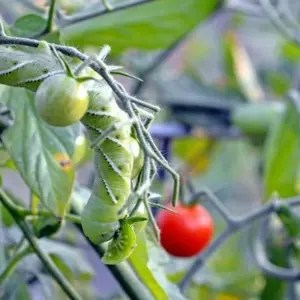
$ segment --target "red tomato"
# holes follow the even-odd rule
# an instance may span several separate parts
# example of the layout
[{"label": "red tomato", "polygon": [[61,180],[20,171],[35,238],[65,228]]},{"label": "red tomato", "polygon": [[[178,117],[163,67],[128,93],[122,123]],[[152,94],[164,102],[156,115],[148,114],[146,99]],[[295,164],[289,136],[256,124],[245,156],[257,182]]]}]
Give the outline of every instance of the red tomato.
[{"label": "red tomato", "polygon": [[187,206],[180,204],[174,209],[179,214],[165,210],[161,210],[157,215],[157,222],[161,232],[161,243],[164,249],[171,255],[179,257],[190,257],[196,255],[208,245],[212,238],[214,229],[213,219],[204,207],[200,205]]}]

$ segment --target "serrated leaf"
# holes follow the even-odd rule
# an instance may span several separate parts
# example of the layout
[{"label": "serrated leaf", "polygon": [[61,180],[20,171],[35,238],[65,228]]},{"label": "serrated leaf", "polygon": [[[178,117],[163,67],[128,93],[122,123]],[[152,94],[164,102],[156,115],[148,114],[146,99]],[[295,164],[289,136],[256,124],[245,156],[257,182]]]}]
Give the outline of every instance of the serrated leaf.
[{"label": "serrated leaf", "polygon": [[[7,106],[14,112],[15,118],[14,125],[5,131],[3,135],[3,140],[4,144],[23,179],[37,197],[39,197],[46,208],[50,209],[55,215],[62,217],[66,209],[72,192],[74,177],[74,173],[73,168],[65,169],[55,157],[64,155],[65,158],[70,160],[67,150],[67,147],[62,137],[57,135],[57,130],[43,122],[35,110],[34,97],[34,93],[24,89],[16,88],[7,88],[4,96]],[[68,128],[65,129],[65,138],[68,139]]]},{"label": "serrated leaf", "polygon": [[22,37],[29,37],[35,34],[40,32],[45,28],[46,24],[46,20],[40,16],[38,15],[33,14],[29,14],[21,17],[15,21],[14,25],[9,28],[9,31],[11,35]]},{"label": "serrated leaf", "polygon": [[278,192],[280,197],[289,197],[297,195],[297,185],[299,184],[300,142],[300,115],[293,103],[288,102],[284,112],[279,116],[271,127],[265,147],[265,164],[264,176],[265,200],[269,200],[271,193]]},{"label": "serrated leaf", "polygon": [[140,279],[143,283],[149,290],[152,294],[155,299],[168,299],[181,300],[185,299],[179,291],[178,287],[169,281],[168,280],[164,272],[161,259],[162,260],[166,259],[166,255],[161,248],[159,248],[149,241],[146,241],[146,236],[142,233],[137,236],[137,247],[129,258],[128,261]]},{"label": "serrated leaf", "polygon": [[64,43],[76,46],[101,46],[108,43],[112,48],[114,54],[117,54],[129,48],[133,48],[147,50],[152,50],[165,48],[185,33],[189,31],[206,18],[217,8],[219,1],[215,0],[208,1],[204,0],[166,0],[162,1],[155,1],[130,8],[121,10],[66,26],[61,29],[61,38]]}]

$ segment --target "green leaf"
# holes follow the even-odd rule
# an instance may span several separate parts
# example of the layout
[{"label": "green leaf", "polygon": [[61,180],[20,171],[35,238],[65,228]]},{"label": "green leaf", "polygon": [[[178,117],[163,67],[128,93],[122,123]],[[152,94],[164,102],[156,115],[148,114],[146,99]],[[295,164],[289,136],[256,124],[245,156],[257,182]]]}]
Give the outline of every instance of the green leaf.
[{"label": "green leaf", "polygon": [[297,186],[299,182],[300,144],[300,115],[293,103],[288,102],[284,112],[281,116],[279,116],[271,127],[265,147],[265,161],[266,163],[264,173],[265,200],[269,199],[272,193],[278,192],[280,197],[290,197],[297,194]]},{"label": "green leaf", "polygon": [[146,240],[146,236],[142,233],[137,236],[137,246],[135,250],[129,258],[128,261],[140,279],[143,283],[149,290],[152,294],[155,299],[168,299],[181,300],[185,299],[181,294],[177,286],[168,281],[163,269],[162,263],[164,263],[167,258],[167,256],[162,249],[156,246],[151,242]]},{"label": "green leaf", "polygon": [[14,219],[12,217],[7,210],[2,204],[1,202],[0,205],[0,222],[2,226],[8,227],[14,225],[15,223]]},{"label": "green leaf", "polygon": [[46,20],[40,16],[38,15],[33,14],[29,14],[23,16],[16,20],[13,26],[9,28],[9,31],[11,35],[22,37],[29,37],[35,34],[40,32],[45,28],[46,24]]},{"label": "green leaf", "polygon": [[[9,227],[15,225],[15,221],[11,215],[4,206],[0,202],[0,209],[2,209],[1,215],[2,219],[2,223],[5,227]],[[24,202],[22,201],[7,189],[5,187],[4,189],[5,193],[17,204],[21,206],[25,205],[24,204]]]},{"label": "green leaf", "polygon": [[127,222],[127,223],[131,225],[139,222],[143,222],[148,220],[148,218],[140,216],[136,216],[138,217],[133,217],[128,219]]},{"label": "green leaf", "polygon": [[277,211],[276,212],[277,215],[281,221],[289,236],[290,237],[294,238],[299,237],[300,231],[300,221],[298,215],[297,215],[293,212],[291,208],[286,205],[281,205]]},{"label": "green leaf", "polygon": [[162,1],[155,1],[148,3],[110,13],[73,24],[68,25],[61,29],[61,38],[64,43],[76,46],[101,46],[108,43],[112,48],[114,54],[118,54],[127,49],[132,49],[154,50],[164,48],[169,45],[184,34],[192,29],[203,20],[207,18],[217,7],[220,1],[216,0],[184,0],[166,0]]},{"label": "green leaf", "polygon": [[[35,109],[34,98],[34,93],[24,89],[14,88],[8,88],[4,96],[7,106],[14,112],[15,118],[14,125],[4,132],[3,137],[4,144],[24,180],[36,196],[41,199],[41,202],[56,215],[62,217],[68,205],[73,186],[74,176],[74,171],[71,169],[67,169],[60,165],[62,157],[69,159],[66,145],[63,136],[57,136],[57,130],[43,122],[38,115]],[[68,128],[65,129],[66,139],[68,138]]]},{"label": "green leaf", "polygon": [[294,43],[292,42],[287,42],[283,44],[281,50],[281,54],[288,60],[292,62],[298,62],[300,58],[300,47]]},{"label": "green leaf", "polygon": [[62,224],[62,220],[59,218],[53,217],[55,216],[51,217],[35,220],[37,221],[33,223],[33,227],[35,234],[38,238],[46,237],[50,236],[54,234],[60,229]]},{"label": "green leaf", "polygon": [[281,72],[277,72],[273,71],[275,72],[268,72],[266,75],[266,81],[267,85],[269,85],[274,93],[279,96],[283,96],[287,93],[289,88],[290,88],[291,82],[291,78],[287,75]]},{"label": "green leaf", "polygon": [[[260,295],[260,299],[267,300],[281,300],[285,298],[284,296],[287,288],[286,282],[279,279],[273,276],[265,276],[266,280],[265,286]],[[267,250],[269,261],[273,264],[277,266],[286,268],[288,265],[288,258],[287,251],[282,245],[282,240],[280,245],[280,242],[272,240],[269,240],[267,244]]]}]

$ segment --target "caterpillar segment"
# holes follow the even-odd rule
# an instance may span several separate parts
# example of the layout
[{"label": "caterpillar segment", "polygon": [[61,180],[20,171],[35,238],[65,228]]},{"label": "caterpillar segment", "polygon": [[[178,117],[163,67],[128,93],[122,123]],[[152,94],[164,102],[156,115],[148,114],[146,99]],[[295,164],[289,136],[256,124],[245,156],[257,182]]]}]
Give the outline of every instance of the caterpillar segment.
[{"label": "caterpillar segment", "polygon": [[[85,207],[82,216],[82,223],[85,234],[96,244],[110,240],[118,229],[120,224],[119,220],[121,217],[118,213],[125,204],[131,192],[131,178],[134,160],[130,145],[131,141],[131,125],[125,125],[118,129],[108,134],[102,142],[94,147],[95,155],[95,167],[97,175],[95,181],[92,194]],[[129,119],[128,115],[120,109],[115,100],[112,91],[109,86],[105,84],[101,85],[98,82],[94,87],[88,90],[89,94],[89,106],[87,112],[81,121],[86,126],[90,140],[93,141],[99,137],[102,133],[114,124]]]}]

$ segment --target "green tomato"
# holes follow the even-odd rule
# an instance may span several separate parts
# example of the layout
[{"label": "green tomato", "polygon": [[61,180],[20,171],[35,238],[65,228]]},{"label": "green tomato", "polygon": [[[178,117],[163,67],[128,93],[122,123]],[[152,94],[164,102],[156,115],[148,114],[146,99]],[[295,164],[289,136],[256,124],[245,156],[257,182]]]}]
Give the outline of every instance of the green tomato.
[{"label": "green tomato", "polygon": [[131,174],[132,179],[136,178],[140,172],[143,166],[144,162],[144,156],[143,151],[136,139],[135,139],[131,137],[130,140],[130,147],[132,154],[134,158],[133,166],[132,175]]},{"label": "green tomato", "polygon": [[112,240],[108,244],[107,249],[102,259],[103,263],[108,264],[117,264],[123,261],[129,257],[133,251],[136,246],[136,236],[132,226],[125,222],[122,222],[119,229],[116,233]]},{"label": "green tomato", "polygon": [[45,79],[40,85],[35,95],[35,99],[37,110],[44,121],[51,125],[61,127],[70,125],[80,120],[87,111],[89,99],[87,91],[82,83],[78,82],[76,79],[64,74],[56,74]]}]

